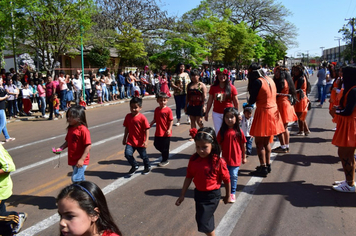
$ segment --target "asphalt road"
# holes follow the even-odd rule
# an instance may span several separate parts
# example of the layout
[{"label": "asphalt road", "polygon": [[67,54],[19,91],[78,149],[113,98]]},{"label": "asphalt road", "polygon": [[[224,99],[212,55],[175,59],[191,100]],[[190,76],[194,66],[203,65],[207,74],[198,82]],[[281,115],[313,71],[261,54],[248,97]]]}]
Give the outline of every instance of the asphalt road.
[{"label": "asphalt road", "polygon": [[[331,145],[334,125],[328,112],[327,105],[322,108],[313,108],[309,113],[307,119],[311,131],[310,135],[305,137],[295,136],[298,127],[292,127],[290,153],[273,157],[272,171],[267,178],[252,177],[247,175],[259,164],[255,149],[248,159],[248,163],[240,167],[237,198],[236,203],[225,205],[221,202],[215,214],[216,235],[226,236],[233,235],[284,235],[355,235],[356,227],[354,218],[356,202],[355,195],[335,192],[331,189],[331,184],[336,180],[344,179],[341,164],[337,154],[337,148]],[[92,140],[91,160],[86,172],[86,179],[95,182],[103,189],[113,216],[124,235],[156,235],[160,236],[173,235],[204,235],[197,232],[193,194],[194,184],[188,190],[185,201],[178,207],[174,204],[181,190],[189,158],[194,152],[194,143],[189,141],[189,124],[183,124],[173,129],[170,164],[165,167],[156,167],[160,156],[153,146],[154,128],[150,130],[150,140],[147,152],[154,167],[149,175],[141,175],[139,171],[129,179],[125,177],[130,167],[124,156],[124,147],[122,143],[124,117],[129,111],[128,102],[114,105],[98,107],[87,110],[87,118]],[[71,183],[70,177],[72,170],[67,164],[66,152],[56,157],[51,151],[52,147],[59,147],[64,141],[67,125],[65,119],[54,121],[34,119],[7,124],[11,136],[16,137],[16,141],[4,144],[14,160],[18,170],[12,174],[14,184],[13,195],[7,202],[7,210],[26,211],[29,216],[20,235],[59,235],[58,217],[55,198],[61,189]],[[151,121],[157,104],[155,99],[146,98],[143,103],[142,113]],[[239,81],[235,83],[239,94],[240,108],[246,100],[247,81]],[[174,98],[168,102],[175,116]],[[211,115],[205,126],[212,126]],[[312,85],[317,80],[314,75],[311,80]],[[142,160],[138,159],[142,170]]]}]

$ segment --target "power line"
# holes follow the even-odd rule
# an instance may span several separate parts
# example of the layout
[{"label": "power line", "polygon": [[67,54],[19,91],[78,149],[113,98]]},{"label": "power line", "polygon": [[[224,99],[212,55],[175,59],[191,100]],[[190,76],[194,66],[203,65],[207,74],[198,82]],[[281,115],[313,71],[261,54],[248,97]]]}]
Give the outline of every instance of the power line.
[{"label": "power line", "polygon": [[349,7],[348,6],[345,18],[348,17],[348,13],[352,2],[352,0],[350,0]]}]

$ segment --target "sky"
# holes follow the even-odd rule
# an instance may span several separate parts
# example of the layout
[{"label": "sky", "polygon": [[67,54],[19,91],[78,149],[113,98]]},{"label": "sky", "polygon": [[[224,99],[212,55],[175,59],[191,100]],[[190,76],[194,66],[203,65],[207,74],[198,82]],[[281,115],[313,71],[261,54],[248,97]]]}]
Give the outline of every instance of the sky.
[{"label": "sky", "polygon": [[[296,39],[298,46],[288,49],[287,56],[292,57],[297,57],[300,53],[308,54],[312,57],[321,55],[321,47],[327,48],[338,47],[339,43],[337,39],[343,36],[338,32],[348,21],[345,20],[356,16],[356,0],[290,0],[275,0],[275,2],[283,5],[292,13],[286,20],[292,23],[296,26],[298,35]],[[201,0],[162,0],[157,2],[161,7],[162,9],[167,11],[169,15],[180,16],[186,12],[198,6]],[[346,43],[340,40],[340,45],[344,45]]]}]

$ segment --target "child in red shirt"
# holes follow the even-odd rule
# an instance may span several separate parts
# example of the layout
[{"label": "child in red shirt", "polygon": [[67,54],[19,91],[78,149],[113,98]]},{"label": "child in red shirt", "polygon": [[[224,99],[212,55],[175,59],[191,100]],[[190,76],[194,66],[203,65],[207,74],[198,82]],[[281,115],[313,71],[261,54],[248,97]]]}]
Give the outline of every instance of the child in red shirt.
[{"label": "child in red shirt", "polygon": [[141,158],[143,159],[144,167],[142,174],[147,174],[150,172],[151,168],[148,156],[147,157],[146,149],[148,142],[150,125],[146,117],[139,112],[142,108],[142,98],[135,97],[130,100],[130,107],[131,113],[127,114],[125,118],[124,123],[125,131],[123,141],[123,145],[126,145],[125,150],[125,156],[128,161],[132,167],[128,173],[130,175],[134,174],[138,170],[139,166],[136,160],[134,159],[133,154],[136,150],[139,152]]},{"label": "child in red shirt", "polygon": [[214,217],[214,213],[219,203],[221,196],[220,188],[222,180],[225,186],[226,192],[224,199],[224,203],[227,204],[230,200],[230,176],[224,159],[220,158],[220,149],[214,130],[209,127],[205,127],[198,130],[194,138],[196,146],[196,153],[192,155],[189,161],[186,177],[183,186],[180,196],[176,201],[176,205],[179,206],[184,200],[184,196],[192,181],[193,181],[196,187],[194,191],[194,198],[196,205],[196,219],[198,226],[198,231],[206,234],[207,235],[215,235]]},{"label": "child in red shirt", "polygon": [[53,104],[54,113],[56,118],[60,117],[61,119],[62,117],[62,116],[59,112],[59,108],[60,104],[57,94],[55,94],[57,93],[53,94],[52,98]]},{"label": "child in red shirt", "polygon": [[239,113],[237,109],[233,107],[229,107],[224,109],[223,123],[217,136],[217,139],[221,147],[222,151],[222,156],[227,163],[227,167],[229,171],[231,184],[231,193],[230,200],[231,203],[235,202],[235,194],[237,186],[238,174],[239,168],[242,162],[244,165],[247,161],[245,154],[245,147],[246,139],[244,134],[240,128],[239,121]]},{"label": "child in red shirt", "polygon": [[150,124],[150,128],[156,122],[156,130],[154,140],[154,145],[156,149],[162,153],[162,161],[157,165],[161,167],[168,165],[169,163],[168,159],[169,157],[170,137],[172,136],[173,116],[172,110],[167,106],[169,96],[165,93],[161,92],[157,96],[157,102],[159,103],[159,107],[155,108],[154,117]]},{"label": "child in red shirt", "polygon": [[119,236],[121,233],[112,216],[108,207],[106,199],[101,189],[94,183],[87,181],[83,181],[68,186],[61,190],[56,200],[59,215],[61,219],[59,223],[61,236],[68,235],[83,235]]},{"label": "child in red shirt", "polygon": [[86,110],[86,106],[87,106],[86,102],[85,102],[83,97],[81,95],[79,105],[83,107],[84,109],[85,110]]},{"label": "child in red shirt", "polygon": [[54,153],[58,154],[64,149],[68,147],[68,165],[72,166],[73,170],[72,181],[73,183],[85,180],[84,173],[89,163],[90,157],[91,142],[90,133],[88,129],[85,112],[83,108],[78,105],[76,105],[69,108],[66,114],[68,125],[67,129],[68,131],[66,136],[65,141],[60,147],[54,150],[53,149]]}]

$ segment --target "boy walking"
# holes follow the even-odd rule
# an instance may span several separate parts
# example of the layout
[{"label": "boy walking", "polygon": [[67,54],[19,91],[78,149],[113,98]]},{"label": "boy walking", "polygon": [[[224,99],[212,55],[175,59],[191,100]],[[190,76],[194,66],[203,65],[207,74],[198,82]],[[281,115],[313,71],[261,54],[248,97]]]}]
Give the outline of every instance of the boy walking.
[{"label": "boy walking", "polygon": [[10,212],[6,211],[5,201],[12,195],[12,190],[13,184],[9,173],[15,171],[15,166],[13,161],[11,157],[5,148],[0,144],[0,235],[7,236],[13,235],[18,233],[22,227],[24,222],[27,217],[27,213],[23,212],[16,212],[12,211]]},{"label": "boy walking", "polygon": [[161,167],[165,166],[169,164],[168,157],[169,159],[170,137],[172,136],[173,116],[172,110],[167,106],[169,96],[165,93],[161,92],[162,93],[157,94],[157,102],[159,103],[159,107],[155,108],[154,117],[150,124],[151,128],[153,124],[156,123],[156,130],[154,140],[154,145],[157,150],[161,152],[162,156],[162,161],[157,165]]},{"label": "boy walking", "polygon": [[137,162],[133,156],[133,153],[137,150],[139,154],[141,159],[143,159],[144,167],[142,174],[148,174],[151,169],[150,163],[146,151],[149,135],[149,130],[150,126],[146,117],[139,112],[142,108],[142,98],[135,97],[130,100],[130,109],[131,113],[127,114],[125,118],[123,126],[125,127],[125,131],[123,141],[123,145],[126,145],[125,150],[125,156],[128,161],[132,167],[128,173],[130,175],[134,174],[138,170],[139,166]]}]

